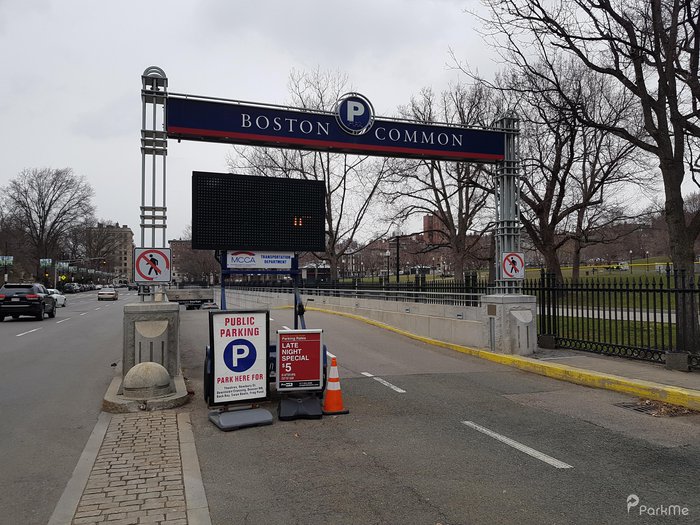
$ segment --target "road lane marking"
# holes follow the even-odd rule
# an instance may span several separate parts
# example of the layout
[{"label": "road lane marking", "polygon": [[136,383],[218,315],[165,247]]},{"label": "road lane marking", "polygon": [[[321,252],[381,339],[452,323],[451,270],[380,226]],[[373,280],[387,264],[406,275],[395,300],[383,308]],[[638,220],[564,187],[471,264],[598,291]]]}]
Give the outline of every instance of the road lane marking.
[{"label": "road lane marking", "polygon": [[570,465],[529,447],[509,438],[495,432],[479,425],[471,421],[462,421],[463,424],[493,438],[550,465],[560,469],[574,468]]},{"label": "road lane marking", "polygon": [[290,328],[285,325],[284,325],[281,327],[285,330],[291,330]]},{"label": "road lane marking", "polygon": [[103,307],[96,307],[95,310],[99,310]]},{"label": "road lane marking", "polygon": [[59,324],[71,319],[72,318],[66,318],[56,322],[56,324]]},{"label": "road lane marking", "polygon": [[89,312],[84,312],[79,315],[82,316],[83,316],[87,314]]},{"label": "road lane marking", "polygon": [[406,393],[406,391],[398,387],[379,377],[377,377],[367,372],[362,372],[362,375],[369,377],[380,383],[385,386],[386,386],[399,393]]},{"label": "road lane marking", "polygon": [[40,330],[42,328],[37,328],[30,330],[16,335],[16,337],[20,337],[27,334]]}]

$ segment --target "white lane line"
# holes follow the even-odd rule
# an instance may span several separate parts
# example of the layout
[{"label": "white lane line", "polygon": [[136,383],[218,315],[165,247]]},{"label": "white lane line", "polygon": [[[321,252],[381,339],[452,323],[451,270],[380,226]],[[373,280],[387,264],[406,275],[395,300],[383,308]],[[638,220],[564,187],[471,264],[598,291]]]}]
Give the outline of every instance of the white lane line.
[{"label": "white lane line", "polygon": [[20,337],[27,334],[40,330],[42,328],[37,328],[30,330],[16,335],[16,337]]},{"label": "white lane line", "polygon": [[80,316],[83,316],[87,314],[87,312],[83,312],[85,313],[81,313]]},{"label": "white lane line", "polygon": [[471,421],[462,421],[462,424],[474,429],[495,439],[516,449],[559,469],[563,469],[574,468],[572,466],[545,454],[520,443],[477,424]]},{"label": "white lane line", "polygon": [[281,327],[285,330],[291,330],[290,328],[284,325]]},{"label": "white lane line", "polygon": [[103,307],[96,307],[95,310],[99,310]]},{"label": "white lane line", "polygon": [[72,318],[66,318],[56,322],[56,324],[59,324],[71,319]]},{"label": "white lane line", "polygon": [[406,391],[398,387],[379,377],[377,377],[367,372],[362,372],[362,375],[369,377],[380,383],[385,386],[386,386],[399,393],[406,393]]}]

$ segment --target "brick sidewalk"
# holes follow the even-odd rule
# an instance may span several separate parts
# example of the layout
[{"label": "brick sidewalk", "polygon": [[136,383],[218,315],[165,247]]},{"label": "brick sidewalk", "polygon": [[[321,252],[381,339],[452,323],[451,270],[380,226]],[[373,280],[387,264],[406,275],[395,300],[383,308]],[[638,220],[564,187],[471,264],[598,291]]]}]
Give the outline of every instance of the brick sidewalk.
[{"label": "brick sidewalk", "polygon": [[77,525],[101,523],[120,525],[147,523],[152,524],[188,525],[180,449],[177,413],[159,412],[113,415],[71,524]]}]

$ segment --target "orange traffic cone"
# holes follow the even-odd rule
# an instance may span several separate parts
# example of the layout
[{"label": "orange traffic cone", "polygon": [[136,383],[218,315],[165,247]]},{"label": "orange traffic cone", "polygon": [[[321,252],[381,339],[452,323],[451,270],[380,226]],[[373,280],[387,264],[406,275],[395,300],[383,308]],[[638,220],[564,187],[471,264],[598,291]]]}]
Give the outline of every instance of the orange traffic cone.
[{"label": "orange traffic cone", "polygon": [[323,406],[323,415],[349,414],[349,410],[343,408],[342,395],[337,367],[336,357],[332,358],[330,373],[328,377]]}]

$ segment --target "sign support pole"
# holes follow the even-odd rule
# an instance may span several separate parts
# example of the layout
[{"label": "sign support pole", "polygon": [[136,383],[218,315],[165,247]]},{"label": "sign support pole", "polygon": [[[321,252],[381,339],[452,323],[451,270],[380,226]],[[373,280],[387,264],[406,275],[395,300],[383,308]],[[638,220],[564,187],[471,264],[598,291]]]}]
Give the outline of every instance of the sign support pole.
[{"label": "sign support pole", "polygon": [[[156,232],[161,229],[162,235],[161,247],[166,247],[166,173],[167,135],[164,128],[168,80],[164,71],[160,67],[152,66],[143,71],[141,96],[142,102],[141,154],[141,204],[140,211],[141,247],[159,247],[156,243]],[[150,244],[146,244],[146,230],[150,230]],[[158,184],[158,174],[160,166],[161,172],[161,180]],[[140,291],[141,301],[145,300],[145,294]],[[142,286],[141,289],[150,290],[150,286]],[[158,158],[162,159],[158,166]]]},{"label": "sign support pole", "polygon": [[519,119],[512,114],[504,117],[495,124],[504,132],[505,148],[505,159],[499,164],[496,179],[496,221],[495,238],[496,256],[493,262],[496,266],[496,294],[521,294],[521,280],[509,280],[505,278],[501,262],[501,253],[521,252],[520,235],[519,198],[519,188],[520,170],[518,150],[519,144]]}]

